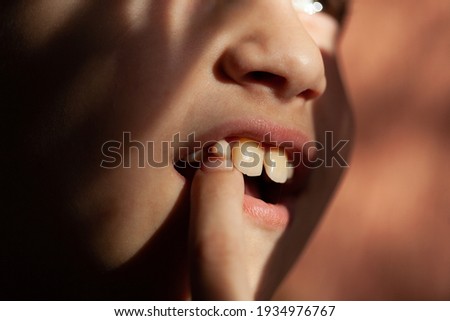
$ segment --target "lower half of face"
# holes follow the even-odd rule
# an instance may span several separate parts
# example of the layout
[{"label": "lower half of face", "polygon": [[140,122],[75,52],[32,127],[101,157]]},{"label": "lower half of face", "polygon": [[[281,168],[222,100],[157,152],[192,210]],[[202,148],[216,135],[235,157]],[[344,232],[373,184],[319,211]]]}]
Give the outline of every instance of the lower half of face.
[{"label": "lower half of face", "polygon": [[294,218],[289,205],[308,185],[308,170],[297,155],[313,155],[307,143],[315,139],[315,113],[311,101],[323,93],[325,82],[321,56],[292,9],[290,2],[256,1],[191,1],[158,2],[157,1],[114,1],[107,10],[98,2],[72,1],[66,5],[52,6],[52,1],[38,1],[34,5],[10,4],[5,11],[12,25],[3,32],[7,44],[5,71],[9,81],[2,96],[12,108],[7,114],[11,158],[7,160],[5,206],[9,215],[5,215],[7,247],[11,262],[5,269],[15,276],[7,284],[31,284],[29,296],[115,298],[186,298],[189,294],[187,273],[190,185],[193,173],[208,155],[218,151],[210,149],[219,141],[232,148],[229,159],[245,176],[246,194],[241,215],[245,217],[245,238],[250,280],[256,288],[265,262]]}]

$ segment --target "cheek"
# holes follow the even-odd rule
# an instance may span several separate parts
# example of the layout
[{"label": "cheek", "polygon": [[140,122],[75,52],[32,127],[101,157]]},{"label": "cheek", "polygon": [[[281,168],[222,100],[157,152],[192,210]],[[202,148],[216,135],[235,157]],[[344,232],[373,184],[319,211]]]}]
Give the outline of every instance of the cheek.
[{"label": "cheek", "polygon": [[19,32],[30,48],[39,48],[44,46],[57,34],[61,27],[65,25],[73,17],[83,9],[87,5],[88,1],[76,0],[66,0],[62,1],[54,0],[37,0],[25,5],[19,6],[20,13],[17,16],[15,20],[20,21],[19,26]]},{"label": "cheek", "polygon": [[147,244],[161,227],[170,215],[174,215],[176,211],[183,212],[176,215],[188,215],[188,207],[182,208],[177,207],[179,202],[186,204],[183,181],[170,169],[145,169],[128,169],[106,170],[102,178],[95,181],[88,188],[83,188],[81,193],[75,197],[74,203],[78,204],[76,221],[80,222],[81,233],[80,237],[87,246],[93,252],[94,260],[109,269],[116,268],[131,258]]}]

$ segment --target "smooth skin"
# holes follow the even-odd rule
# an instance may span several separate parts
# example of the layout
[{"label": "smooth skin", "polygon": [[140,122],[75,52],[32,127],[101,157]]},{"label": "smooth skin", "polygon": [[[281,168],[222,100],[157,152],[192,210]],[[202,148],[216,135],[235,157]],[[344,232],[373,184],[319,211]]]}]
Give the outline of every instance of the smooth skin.
[{"label": "smooth skin", "polygon": [[[114,0],[105,5],[103,1],[60,0],[19,1],[5,0],[0,6],[1,74],[0,102],[4,108],[2,135],[5,139],[4,149],[10,157],[2,158],[2,186],[1,247],[4,263],[0,267],[2,297],[9,299],[185,299],[189,298],[266,299],[270,297],[309,238],[337,184],[342,168],[320,168],[311,175],[307,190],[301,194],[291,223],[285,231],[264,228],[242,214],[242,178],[236,173],[197,173],[193,187],[172,166],[177,152],[170,152],[167,159],[171,166],[139,168],[139,149],[125,144],[119,154],[123,165],[112,169],[101,168],[102,146],[109,141],[122,141],[125,132],[131,132],[133,141],[151,142],[158,147],[178,133],[184,138],[194,131],[198,137],[206,136],[225,123],[256,119],[303,132],[312,139],[323,141],[325,131],[333,131],[335,141],[350,138],[351,118],[332,54],[323,56],[289,1],[255,0],[222,1],[218,0]],[[212,234],[218,233],[216,222],[222,222],[223,241],[212,242]],[[165,156],[163,148],[156,148],[152,156],[159,161]],[[273,76],[260,79],[250,76],[254,73]],[[324,93],[326,85],[324,59],[329,89]]]}]

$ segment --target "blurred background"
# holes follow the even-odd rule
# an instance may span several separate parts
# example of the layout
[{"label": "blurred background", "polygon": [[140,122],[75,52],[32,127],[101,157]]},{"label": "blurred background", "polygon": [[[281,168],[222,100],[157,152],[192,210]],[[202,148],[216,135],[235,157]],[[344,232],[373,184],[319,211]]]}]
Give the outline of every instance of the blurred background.
[{"label": "blurred background", "polygon": [[349,14],[345,23],[339,49],[340,63],[354,109],[356,128],[352,162],[330,207],[301,257],[273,299],[283,300],[450,300],[450,0],[422,1],[400,0],[353,0],[350,6]]}]

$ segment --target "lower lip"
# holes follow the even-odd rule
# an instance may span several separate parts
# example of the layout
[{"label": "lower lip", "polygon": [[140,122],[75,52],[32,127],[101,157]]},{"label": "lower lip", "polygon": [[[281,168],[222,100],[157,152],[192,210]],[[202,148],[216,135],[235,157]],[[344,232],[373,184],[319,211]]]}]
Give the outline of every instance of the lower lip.
[{"label": "lower lip", "polygon": [[287,206],[283,204],[270,204],[263,201],[259,199],[249,195],[244,195],[244,204],[243,202],[244,211],[248,216],[258,224],[269,229],[284,230],[288,226],[290,214]]},{"label": "lower lip", "polygon": [[[259,225],[270,230],[285,230],[289,224],[291,216],[290,213],[289,208],[293,208],[284,203],[278,204],[274,204],[268,203],[256,197],[244,193],[243,202],[243,210],[246,215],[254,222]],[[176,171],[178,173],[177,177],[181,179],[183,184],[187,183],[187,179]]]}]

